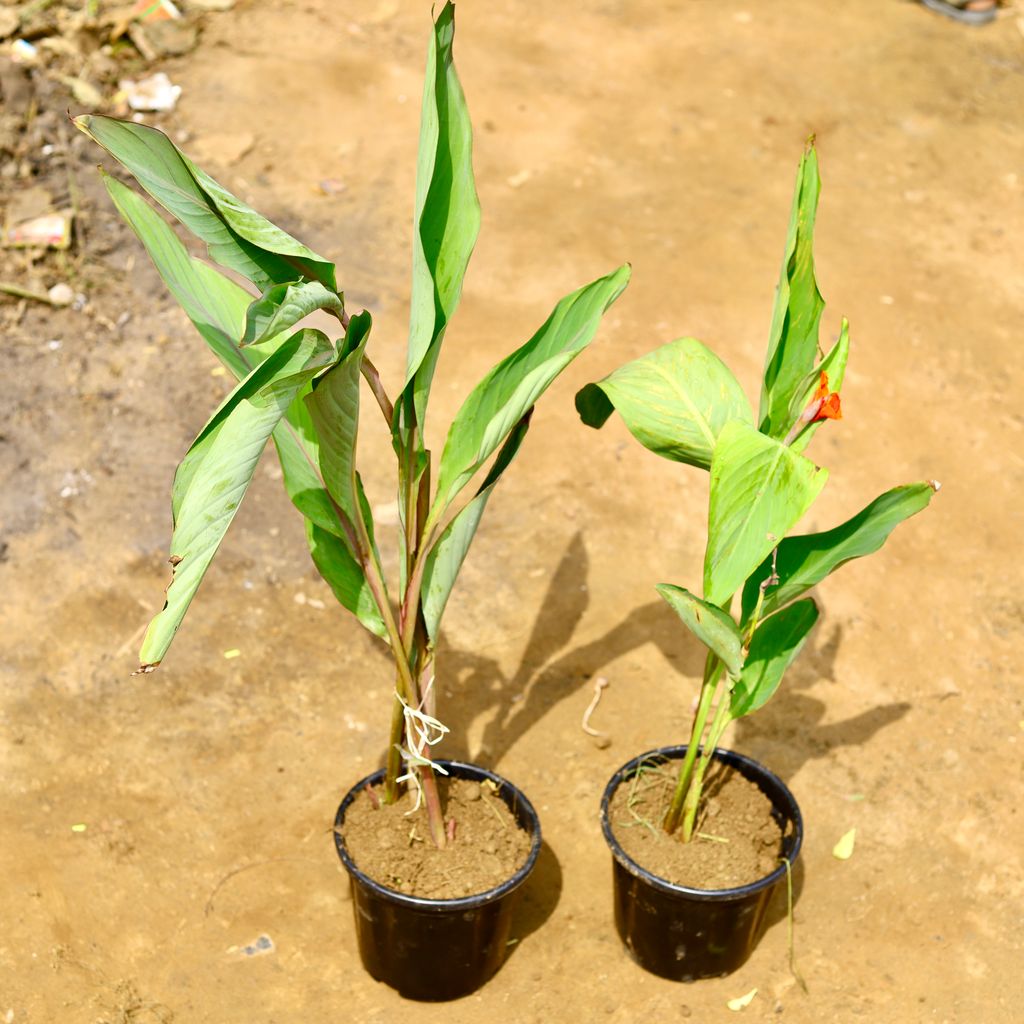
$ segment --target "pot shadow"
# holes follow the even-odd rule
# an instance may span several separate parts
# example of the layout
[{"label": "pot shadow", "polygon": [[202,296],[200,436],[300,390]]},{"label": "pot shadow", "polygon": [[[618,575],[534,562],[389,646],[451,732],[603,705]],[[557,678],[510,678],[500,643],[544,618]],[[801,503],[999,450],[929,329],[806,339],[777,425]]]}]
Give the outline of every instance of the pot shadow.
[{"label": "pot shadow", "polygon": [[534,869],[521,887],[512,920],[508,957],[513,956],[524,940],[548,920],[558,903],[563,887],[563,878],[560,864],[554,852],[547,842],[543,840]]}]

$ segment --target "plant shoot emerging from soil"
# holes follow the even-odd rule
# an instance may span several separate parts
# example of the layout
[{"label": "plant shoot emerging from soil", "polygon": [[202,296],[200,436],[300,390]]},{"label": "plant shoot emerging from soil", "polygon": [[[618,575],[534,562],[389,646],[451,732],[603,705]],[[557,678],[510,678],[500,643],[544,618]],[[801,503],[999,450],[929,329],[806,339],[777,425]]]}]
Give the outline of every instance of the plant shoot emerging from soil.
[{"label": "plant shoot emerging from soil", "polygon": [[[417,167],[410,322],[405,377],[392,398],[368,354],[372,322],[369,312],[349,313],[332,264],[246,206],[191,162],[159,130],[102,116],[81,116],[74,123],[128,169],[145,191],[205,244],[210,259],[253,283],[255,296],[188,252],[161,217],[136,192],[110,176],[105,183],[116,206],[147,249],[164,280],[215,355],[238,381],[186,454],[175,475],[172,497],[171,579],[164,608],[151,622],[140,652],[140,672],[152,672],[163,658],[252,478],[268,439],[275,443],[289,497],[303,516],[312,560],[340,603],[389,645],[397,670],[383,799],[391,804],[399,797],[402,780],[410,779],[425,800],[433,842],[443,848],[451,834],[442,816],[430,751],[447,730],[436,715],[433,657],[445,606],[493,488],[524,442],[536,400],[594,336],[602,315],[629,282],[627,265],[564,297],[529,341],[495,366],[469,394],[451,423],[439,461],[425,446],[424,431],[434,370],[478,232],[480,216],[472,166],[472,133],[464,96],[453,62],[454,6],[448,2],[433,24],[426,69]],[[391,434],[400,516],[398,586],[385,580],[370,508],[356,467],[362,381]],[[334,316],[344,332],[338,340],[299,324],[317,309]]]},{"label": "plant shoot emerging from soil", "polygon": [[824,533],[787,536],[824,488],[828,473],[802,454],[823,421],[842,419],[840,396],[849,350],[848,323],[843,319],[838,339],[827,355],[819,347],[818,328],[824,304],[814,277],[812,242],[820,183],[813,141],[800,162],[783,264],[775,301],[757,419],[733,373],[707,348],[694,338],[676,339],[579,391],[575,403],[584,423],[599,429],[616,409],[631,432],[645,447],[667,458],[710,471],[709,521],[703,572],[703,598],[674,584],[658,584],[658,592],[708,650],[698,702],[687,751],[663,827],[688,841],[694,836],[706,771],[715,748],[730,722],[759,709],[775,692],[819,616],[814,599],[801,596],[845,562],[877,551],[897,524],[926,507],[939,484],[926,481],[897,487],[883,494],[848,521]]}]

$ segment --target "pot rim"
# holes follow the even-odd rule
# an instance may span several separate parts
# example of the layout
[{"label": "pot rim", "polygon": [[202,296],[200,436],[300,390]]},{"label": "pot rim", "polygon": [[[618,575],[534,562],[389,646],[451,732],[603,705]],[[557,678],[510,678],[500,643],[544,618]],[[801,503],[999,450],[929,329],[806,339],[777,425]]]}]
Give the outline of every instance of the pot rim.
[{"label": "pot rim", "polygon": [[435,763],[445,768],[455,777],[494,781],[500,786],[499,795],[504,799],[504,792],[511,792],[512,800],[504,800],[518,819],[517,809],[528,824],[531,837],[531,847],[525,862],[513,875],[499,885],[482,893],[450,899],[434,899],[409,895],[389,888],[373,879],[356,866],[345,845],[340,829],[344,822],[345,812],[362,788],[382,781],[386,770],[380,769],[368,775],[353,785],[342,800],[335,817],[333,832],[335,847],[344,867],[352,878],[381,898],[406,907],[435,912],[458,912],[477,908],[501,899],[519,887],[531,872],[539,855],[542,839],[539,817],[532,804],[519,788],[501,776],[481,766],[455,760],[438,759]]},{"label": "pot rim", "polygon": [[[660,891],[692,899],[713,902],[724,902],[745,899],[778,882],[787,872],[785,861],[769,874],[751,883],[726,889],[701,889],[672,883],[643,867],[627,855],[613,834],[609,817],[610,802],[619,785],[643,762],[654,759],[669,760],[681,758],[687,750],[687,744],[657,748],[635,757],[621,767],[612,777],[606,787],[601,801],[601,826],[606,841],[616,861],[629,872]],[[745,755],[722,748],[716,748],[713,757],[741,770],[745,777],[757,782],[761,779],[768,781],[777,792],[775,797],[766,793],[775,808],[793,822],[794,830],[788,857],[790,871],[796,862],[803,840],[803,824],[801,812],[793,794],[781,779],[761,763]]]}]

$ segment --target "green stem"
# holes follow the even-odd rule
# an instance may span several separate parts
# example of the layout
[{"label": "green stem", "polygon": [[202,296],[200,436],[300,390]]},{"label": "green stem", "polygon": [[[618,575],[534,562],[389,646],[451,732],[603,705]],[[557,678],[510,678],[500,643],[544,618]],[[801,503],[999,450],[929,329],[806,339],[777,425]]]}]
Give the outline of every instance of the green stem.
[{"label": "green stem", "polygon": [[704,676],[698,704],[685,757],[679,775],[675,792],[663,823],[664,830],[669,834],[674,833],[678,826],[686,797],[690,787],[693,767],[701,745],[700,741],[704,731],[707,718],[717,687],[722,667],[716,656],[710,653],[706,657]]},{"label": "green stem", "polygon": [[693,834],[697,813],[700,803],[704,776],[713,756],[716,747],[731,719],[729,694],[725,692],[720,699],[698,762],[691,787],[687,795],[683,815],[683,842],[689,842]]}]

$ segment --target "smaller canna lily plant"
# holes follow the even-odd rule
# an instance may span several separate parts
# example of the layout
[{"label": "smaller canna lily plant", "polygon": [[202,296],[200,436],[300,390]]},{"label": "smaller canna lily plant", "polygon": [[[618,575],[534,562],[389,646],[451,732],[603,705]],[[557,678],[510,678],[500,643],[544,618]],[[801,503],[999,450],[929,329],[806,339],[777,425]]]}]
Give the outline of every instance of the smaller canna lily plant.
[{"label": "smaller canna lily plant", "polygon": [[824,421],[842,419],[840,396],[849,350],[849,324],[843,319],[838,339],[827,355],[819,350],[818,328],[824,304],[814,277],[812,243],[820,180],[812,139],[800,162],[784,258],[773,313],[757,420],[735,376],[708,348],[693,338],[678,339],[622,367],[598,383],[589,384],[576,395],[576,407],[584,423],[599,429],[616,409],[639,442],[662,457],[710,470],[708,535],[703,570],[703,596],[669,583],[656,589],[707,650],[702,684],[687,750],[663,825],[689,842],[700,812],[702,785],[713,753],[729,723],[759,709],[773,696],[819,616],[814,598],[801,596],[846,562],[876,552],[899,523],[926,507],[939,485],[933,482],[914,483],[890,489],[845,523],[823,533],[788,536],[823,489],[829,473],[802,453]]},{"label": "smaller canna lily plant", "polygon": [[[191,255],[159,214],[136,191],[109,175],[104,178],[110,196],[203,339],[238,383],[195,440],[177,469],[172,490],[171,578],[164,606],[151,622],[143,640],[139,672],[150,673],[163,659],[252,479],[266,445],[273,439],[288,495],[303,518],[311,559],[341,605],[390,648],[395,674],[383,800],[394,803],[407,780],[424,801],[433,842],[443,848],[453,832],[443,816],[434,772],[445,772],[430,754],[448,730],[438,717],[433,670],[442,614],[493,489],[525,440],[535,404],[560,373],[592,341],[605,311],[625,289],[631,273],[627,264],[563,297],[529,340],[496,364],[468,395],[450,425],[439,459],[425,444],[427,408],[437,361],[459,298],[481,219],[472,165],[472,129],[453,56],[455,5],[446,3],[433,24],[427,59],[417,164],[410,318],[404,377],[390,393],[370,357],[372,317],[365,311],[349,313],[333,264],[244,204],[183,155],[164,134],[148,126],[97,115],[78,116],[73,123],[114,157],[148,194],[203,243],[209,262]],[[382,415],[389,431],[400,517],[397,581],[386,579],[371,511],[357,466],[367,455],[357,448],[364,384],[372,415]],[[335,318],[337,337],[301,324],[316,310]],[[213,262],[247,280],[250,291],[212,266]]]}]

